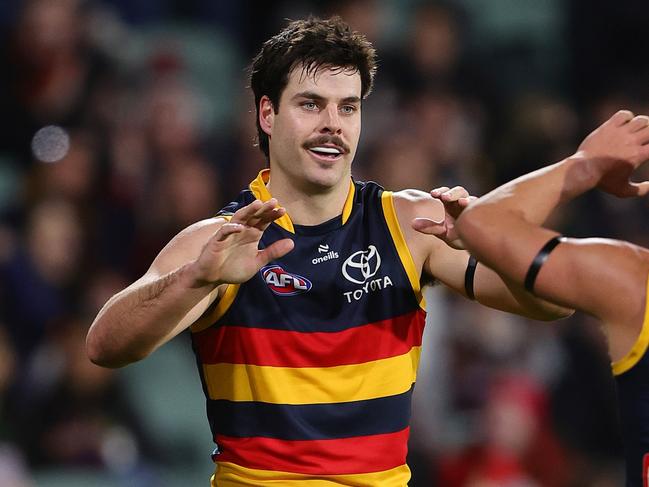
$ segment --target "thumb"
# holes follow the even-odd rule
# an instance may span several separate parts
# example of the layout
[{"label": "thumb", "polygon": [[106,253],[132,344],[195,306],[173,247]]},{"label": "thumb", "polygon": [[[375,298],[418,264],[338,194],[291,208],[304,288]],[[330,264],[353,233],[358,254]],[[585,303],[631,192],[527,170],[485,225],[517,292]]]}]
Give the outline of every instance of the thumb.
[{"label": "thumb", "polygon": [[422,233],[426,234],[435,235],[439,235],[444,234],[447,230],[446,225],[444,220],[439,221],[427,218],[419,217],[413,219],[411,224],[413,229]]},{"label": "thumb", "polygon": [[263,266],[274,260],[282,257],[292,250],[294,248],[294,244],[293,240],[287,238],[275,242],[268,247],[258,252],[258,259],[260,266]]}]

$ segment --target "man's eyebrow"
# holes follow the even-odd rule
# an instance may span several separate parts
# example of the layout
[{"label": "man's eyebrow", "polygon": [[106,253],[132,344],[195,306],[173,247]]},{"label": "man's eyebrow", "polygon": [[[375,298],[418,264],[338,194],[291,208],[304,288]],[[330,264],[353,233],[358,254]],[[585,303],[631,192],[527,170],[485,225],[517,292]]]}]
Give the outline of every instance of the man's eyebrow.
[{"label": "man's eyebrow", "polygon": [[343,99],[342,100],[343,103],[360,103],[361,100],[360,97],[356,96],[351,96]]},{"label": "man's eyebrow", "polygon": [[[325,100],[326,98],[319,94],[311,91],[305,91],[297,93],[293,96],[293,99],[303,98],[321,101]],[[358,103],[362,100],[357,96],[349,96],[340,100],[344,103]]]},{"label": "man's eyebrow", "polygon": [[308,91],[303,91],[305,92],[300,92],[295,94],[292,99],[302,98],[318,100],[323,100],[326,98],[314,92]]}]

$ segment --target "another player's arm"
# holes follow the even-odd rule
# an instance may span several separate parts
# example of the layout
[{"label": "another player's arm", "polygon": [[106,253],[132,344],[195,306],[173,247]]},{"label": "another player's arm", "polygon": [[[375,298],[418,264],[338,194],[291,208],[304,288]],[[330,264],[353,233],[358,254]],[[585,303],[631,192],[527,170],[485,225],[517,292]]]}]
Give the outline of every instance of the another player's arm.
[{"label": "another player's arm", "polygon": [[[537,274],[533,289],[535,295],[570,308],[581,310],[598,318],[608,325],[610,354],[616,361],[627,352],[636,339],[643,321],[645,308],[647,276],[649,272],[649,252],[630,243],[598,238],[583,239],[565,239],[549,255]],[[532,263],[539,250],[558,233],[531,224],[523,220],[502,215],[494,220],[476,212],[461,217],[457,225],[464,242],[478,258],[504,278],[522,285]]]},{"label": "another player's arm", "polygon": [[[500,187],[480,199],[464,211],[457,222],[457,230],[465,245],[482,261],[508,279],[522,284],[538,251],[557,233],[540,226],[557,206],[595,187],[619,196],[643,195],[649,191],[649,183],[630,183],[629,177],[635,168],[649,157],[649,118],[635,117],[629,112],[621,111],[586,138],[575,155],[563,161],[523,176]],[[616,330],[630,326],[639,327],[644,312],[647,273],[649,269],[648,251],[627,243],[601,239],[567,239],[553,250],[539,272],[533,287],[535,294],[589,313],[610,324],[621,324],[615,328],[616,337],[612,346],[612,356],[618,343],[625,343],[624,334]],[[637,336],[636,328],[629,336]]]},{"label": "another player's arm", "polygon": [[[395,205],[404,235],[419,267],[425,273],[435,278],[453,290],[465,296],[465,276],[469,258],[468,252],[452,248],[439,238],[419,232],[410,225],[415,218],[422,218],[438,221],[443,219],[445,212],[443,204],[426,193],[415,190],[406,190],[394,194]],[[478,262],[474,275],[473,290],[475,298],[480,303],[493,308],[540,320],[553,320],[570,315],[572,311],[533,296],[523,290],[521,286],[505,281],[495,272]]]},{"label": "another player's arm", "polygon": [[193,225],[176,236],[161,252],[143,277],[109,300],[99,313],[88,332],[87,341],[87,352],[92,362],[109,367],[119,367],[143,358],[196,321],[218,296],[223,284],[245,282],[268,262],[289,252],[294,245],[287,239],[281,240],[262,250],[257,247],[264,230],[271,222],[285,213],[284,208],[277,208],[275,199],[264,203],[256,201],[237,211],[228,224],[222,219],[210,220]]}]

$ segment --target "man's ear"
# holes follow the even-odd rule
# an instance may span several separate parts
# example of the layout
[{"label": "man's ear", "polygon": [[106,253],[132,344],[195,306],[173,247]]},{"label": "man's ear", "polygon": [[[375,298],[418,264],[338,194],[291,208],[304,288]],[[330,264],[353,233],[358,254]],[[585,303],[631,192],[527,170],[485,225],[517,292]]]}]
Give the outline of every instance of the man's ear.
[{"label": "man's ear", "polygon": [[265,95],[260,98],[259,104],[259,123],[261,128],[268,136],[272,136],[272,131],[274,119],[275,111],[272,102],[268,96]]}]

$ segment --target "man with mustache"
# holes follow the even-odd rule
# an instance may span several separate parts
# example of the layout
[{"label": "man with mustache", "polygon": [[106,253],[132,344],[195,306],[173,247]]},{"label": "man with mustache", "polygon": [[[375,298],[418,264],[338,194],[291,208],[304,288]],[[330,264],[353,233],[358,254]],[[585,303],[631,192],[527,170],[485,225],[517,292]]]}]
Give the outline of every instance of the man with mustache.
[{"label": "man with mustache", "polygon": [[471,200],[465,189],[457,188],[451,201],[441,202],[420,191],[388,192],[376,184],[353,181],[351,167],[360,135],[362,101],[371,91],[376,66],[375,51],[369,42],[337,18],[294,21],[266,43],[252,62],[251,85],[255,97],[259,145],[269,164],[237,199],[213,218],[195,224],[180,233],[159,254],[146,275],[108,301],[95,320],[88,334],[87,349],[92,362],[115,368],[139,360],[189,326],[207,402],[207,412],[216,447],[213,456],[217,466],[211,485],[228,486],[279,484],[290,487],[314,480],[319,485],[404,486],[410,477],[406,456],[412,391],[416,375],[425,315],[422,281],[438,280],[451,288],[492,307],[541,319],[554,319],[572,312],[530,296],[519,287],[509,287],[493,272],[469,259],[469,255],[415,229],[412,223],[418,217],[451,222]]}]

